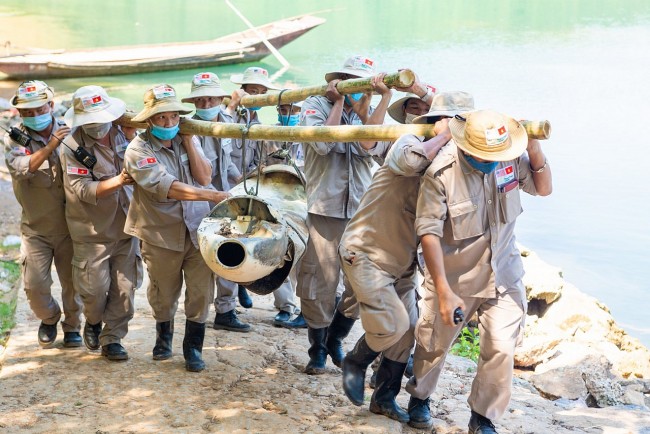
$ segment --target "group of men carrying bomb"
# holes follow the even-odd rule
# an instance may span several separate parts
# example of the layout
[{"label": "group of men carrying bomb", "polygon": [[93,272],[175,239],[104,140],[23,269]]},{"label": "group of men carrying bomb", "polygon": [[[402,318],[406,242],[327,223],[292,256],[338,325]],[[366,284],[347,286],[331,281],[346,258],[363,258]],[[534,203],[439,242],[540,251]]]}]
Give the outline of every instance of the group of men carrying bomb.
[{"label": "group of men carrying bomb", "polygon": [[[535,195],[550,195],[552,187],[550,168],[538,141],[529,138],[520,122],[492,110],[475,110],[472,96],[464,92],[439,92],[416,79],[404,97],[390,104],[393,91],[384,84],[384,74],[375,74],[374,60],[354,55],[339,69],[326,74],[327,94],[278,107],[278,125],[382,125],[387,112],[396,122],[432,124],[433,137],[406,135],[393,142],[313,142],[282,144],[191,136],[178,133],[181,116],[193,112],[178,101],[174,87],[164,84],[153,86],[144,94],[144,107],[132,120],[148,124],[142,133],[113,123],[125,113],[125,104],[97,85],[78,88],[62,123],[52,116],[54,91],[40,80],[22,83],[11,101],[23,120],[5,136],[5,156],[22,213],[22,259],[24,286],[32,309],[41,322],[37,338],[43,347],[54,344],[62,311],[51,294],[51,265],[54,260],[62,287],[64,347],[86,346],[115,361],[129,358],[121,342],[134,311],[134,292],[142,282],[142,260],[146,262],[149,279],[147,295],[157,326],[153,360],[172,359],[174,319],[183,283],[185,287],[185,331],[182,348],[187,371],[205,370],[202,349],[210,303],[216,306],[215,329],[250,331],[235,315],[236,297],[244,305],[252,304],[241,286],[213,275],[198,251],[196,228],[212,207],[230,196],[228,190],[261,165],[285,162],[305,169],[309,239],[295,281],[289,278],[275,294],[279,312],[273,323],[288,327],[307,327],[309,347],[305,374],[325,374],[327,356],[342,370],[343,390],[354,405],[363,405],[367,366],[381,357],[369,409],[420,429],[432,427],[429,397],[434,392],[449,348],[468,319],[477,313],[481,354],[468,402],[471,409],[469,433],[496,433],[492,420],[502,415],[510,400],[514,351],[522,335],[526,306],[522,264],[513,232],[516,219],[522,211],[519,190]],[[241,98],[275,89],[266,70],[255,66],[230,79],[242,87],[228,96],[214,73],[195,74],[189,95],[181,100],[195,105],[195,118],[215,122],[259,123],[256,110],[239,108]],[[370,105],[372,92],[343,95],[335,87],[340,80],[369,77],[380,100],[375,108]],[[342,343],[359,317],[366,332],[346,355]],[[409,359],[413,368],[405,388],[411,397],[406,411],[395,402]],[[424,285],[418,293],[417,264],[418,243],[426,263]],[[290,320],[297,310],[293,288],[300,298],[300,315]],[[81,334],[80,317],[82,309],[86,320]]]}]

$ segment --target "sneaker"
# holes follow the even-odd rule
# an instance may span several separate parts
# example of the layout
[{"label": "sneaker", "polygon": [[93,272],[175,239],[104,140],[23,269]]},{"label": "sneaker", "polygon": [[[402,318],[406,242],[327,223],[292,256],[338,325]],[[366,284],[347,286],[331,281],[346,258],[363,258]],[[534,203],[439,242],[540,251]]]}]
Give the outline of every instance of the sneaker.
[{"label": "sneaker", "polygon": [[217,330],[225,330],[237,332],[250,332],[251,328],[249,324],[241,322],[237,317],[234,309],[223,314],[217,313],[214,321],[213,328]]},{"label": "sneaker", "polygon": [[273,325],[277,327],[281,327],[283,323],[288,322],[291,317],[291,313],[288,312],[283,310],[279,310],[281,311],[275,316],[273,321]]},{"label": "sneaker", "polygon": [[58,322],[54,324],[46,324],[42,322],[41,323],[38,330],[38,341],[41,346],[45,348],[49,347],[54,344],[57,336],[57,326]]},{"label": "sneaker", "polygon": [[303,328],[305,329],[309,327],[308,326],[302,314],[301,312],[298,316],[296,316],[293,320],[284,322],[279,324],[280,327],[292,329]]}]

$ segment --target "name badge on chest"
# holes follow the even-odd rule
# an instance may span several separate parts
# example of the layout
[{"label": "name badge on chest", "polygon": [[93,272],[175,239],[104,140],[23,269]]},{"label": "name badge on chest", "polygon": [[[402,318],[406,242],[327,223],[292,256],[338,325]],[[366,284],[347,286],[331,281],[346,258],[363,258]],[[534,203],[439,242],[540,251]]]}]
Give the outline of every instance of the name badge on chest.
[{"label": "name badge on chest", "polygon": [[498,191],[501,193],[509,191],[518,186],[518,180],[516,177],[516,171],[513,165],[509,165],[502,168],[496,170],[495,174],[497,187]]}]

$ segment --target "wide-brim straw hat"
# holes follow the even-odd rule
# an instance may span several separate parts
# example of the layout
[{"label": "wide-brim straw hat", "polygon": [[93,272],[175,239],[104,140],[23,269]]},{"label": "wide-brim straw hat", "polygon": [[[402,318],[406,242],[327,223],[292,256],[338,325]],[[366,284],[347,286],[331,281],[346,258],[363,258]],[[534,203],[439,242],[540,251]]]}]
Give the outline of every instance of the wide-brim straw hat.
[{"label": "wide-brim straw hat", "polygon": [[243,85],[250,84],[255,84],[264,86],[268,89],[275,90],[281,89],[274,85],[270,82],[268,72],[266,69],[258,67],[250,67],[245,70],[243,74],[234,74],[230,77],[230,81],[235,84]]},{"label": "wide-brim straw hat", "polygon": [[325,79],[328,83],[333,80],[339,78],[343,74],[356,76],[360,78],[364,78],[372,76],[375,74],[375,62],[371,59],[360,55],[356,55],[349,58],[345,61],[342,68],[325,74]]},{"label": "wide-brim straw hat", "polygon": [[18,88],[15,95],[12,98],[10,102],[12,106],[18,109],[27,109],[40,107],[53,100],[54,96],[53,89],[43,82],[38,80],[30,80],[22,83]]},{"label": "wide-brim straw hat", "polygon": [[83,125],[95,123],[102,124],[111,122],[122,116],[126,110],[126,105],[121,99],[109,97],[104,89],[99,86],[90,85],[79,88],[73,95],[72,105],[66,112],[64,116],[64,121],[70,128],[74,128]]},{"label": "wide-brim straw hat", "polygon": [[472,156],[489,161],[509,161],[520,157],[527,148],[528,137],[524,127],[515,119],[491,110],[480,110],[456,116],[449,121],[449,127],[453,138],[458,147]]},{"label": "wide-brim straw hat", "polygon": [[192,81],[190,95],[180,100],[185,103],[192,103],[195,97],[223,97],[230,96],[221,86],[219,78],[216,74],[209,72],[195,74]]},{"label": "wide-brim straw hat", "polygon": [[144,97],[144,109],[132,118],[133,122],[142,122],[159,113],[166,112],[178,112],[182,115],[190,114],[193,111],[179,102],[176,97],[176,91],[170,84],[161,84],[152,87],[145,92]]},{"label": "wide-brim straw hat", "polygon": [[466,92],[458,91],[451,91],[447,92],[440,92],[433,97],[429,113],[416,117],[413,121],[414,124],[427,124],[429,118],[443,116],[454,117],[455,115],[474,110],[474,100],[472,95]]},{"label": "wide-brim straw hat", "polygon": [[400,98],[391,104],[387,110],[387,111],[391,118],[398,122],[402,124],[406,124],[406,115],[404,111],[404,107],[407,101],[412,98],[421,100],[422,99],[415,94],[411,93],[407,93],[404,97]]}]

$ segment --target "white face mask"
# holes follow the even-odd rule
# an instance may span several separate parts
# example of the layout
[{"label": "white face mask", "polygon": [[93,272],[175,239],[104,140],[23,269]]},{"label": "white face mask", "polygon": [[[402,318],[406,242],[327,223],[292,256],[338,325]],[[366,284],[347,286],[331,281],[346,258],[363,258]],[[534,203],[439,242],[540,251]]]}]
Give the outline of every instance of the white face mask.
[{"label": "white face mask", "polygon": [[414,119],[417,117],[418,117],[418,115],[410,114],[411,113],[406,113],[405,116],[405,123],[408,124],[412,124]]},{"label": "white face mask", "polygon": [[82,130],[90,137],[98,140],[106,136],[111,129],[112,123],[108,123],[100,124],[89,124],[81,126]]}]

